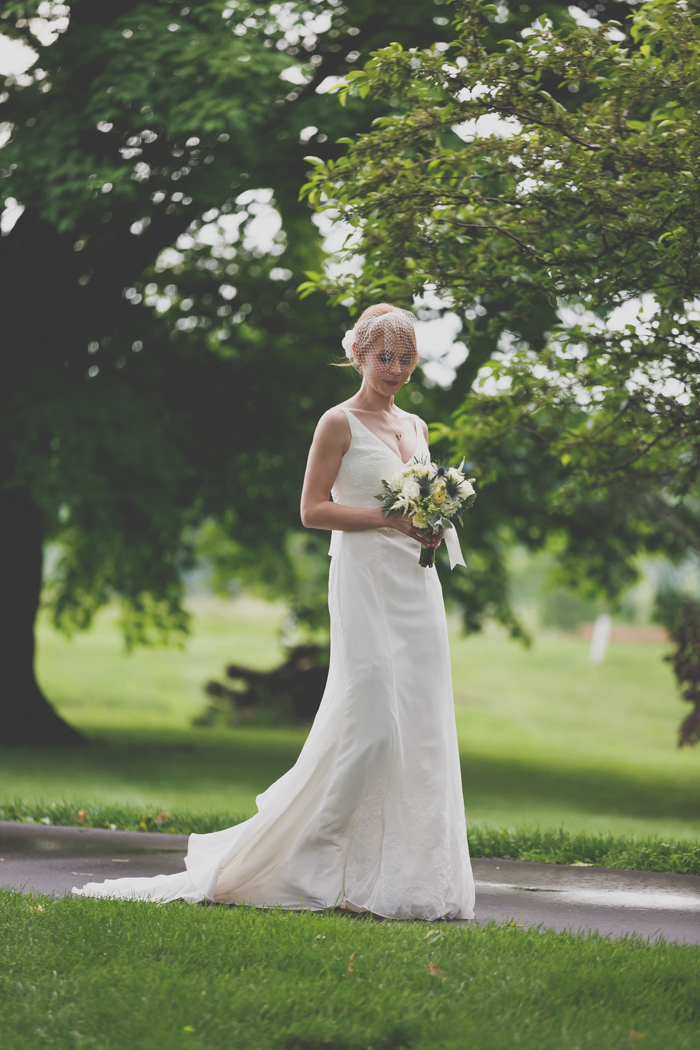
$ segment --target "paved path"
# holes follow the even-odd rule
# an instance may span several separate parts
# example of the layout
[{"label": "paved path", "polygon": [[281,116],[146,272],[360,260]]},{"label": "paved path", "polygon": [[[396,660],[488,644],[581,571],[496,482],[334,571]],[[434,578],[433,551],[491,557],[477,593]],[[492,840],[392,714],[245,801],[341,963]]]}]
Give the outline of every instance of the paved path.
[{"label": "paved path", "polygon": [[492,917],[498,922],[513,921],[529,926],[541,924],[553,929],[577,931],[589,929],[616,936],[633,932],[654,940],[661,938],[688,943],[700,943],[700,877],[652,872],[627,871],[607,868],[486,859],[478,859],[473,862],[477,894],[476,918],[482,920]]},{"label": "paved path", "polygon": [[[490,920],[574,931],[594,929],[611,936],[635,932],[646,938],[700,943],[700,877],[588,867],[486,859],[473,860],[477,891],[476,919],[481,923]],[[144,876],[183,871],[187,837],[154,833],[113,832],[97,829],[53,827],[0,822],[0,885],[16,888],[25,892],[67,894],[73,886],[125,875]]]},{"label": "paved path", "polygon": [[69,894],[73,886],[82,886],[88,882],[131,876],[149,876],[183,871],[188,837],[157,833],[135,833],[86,828],[76,828],[0,822],[0,885],[43,894]]}]

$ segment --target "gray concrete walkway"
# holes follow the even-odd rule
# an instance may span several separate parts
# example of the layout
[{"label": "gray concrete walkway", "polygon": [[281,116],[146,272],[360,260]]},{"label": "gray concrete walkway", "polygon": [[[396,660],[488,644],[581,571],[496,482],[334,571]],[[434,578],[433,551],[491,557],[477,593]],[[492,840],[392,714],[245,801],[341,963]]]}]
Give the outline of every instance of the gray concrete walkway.
[{"label": "gray concrete walkway", "polygon": [[[476,919],[480,922],[494,921],[574,931],[595,930],[607,935],[640,934],[645,938],[700,943],[700,877],[476,858],[473,862],[477,891]],[[143,876],[183,871],[187,836],[109,831],[97,829],[53,827],[0,822],[0,885],[20,889],[27,893],[68,894],[73,886],[126,875]]]},{"label": "gray concrete walkway", "polygon": [[0,822],[0,885],[34,893],[66,895],[75,886],[81,887],[88,882],[127,876],[148,876],[184,871],[184,858],[187,847],[187,837],[158,833],[139,833],[6,822]]},{"label": "gray concrete walkway", "polygon": [[476,918],[481,921],[492,917],[498,922],[513,921],[529,926],[542,924],[544,927],[575,932],[594,929],[603,934],[618,936],[633,932],[652,940],[661,938],[693,944],[700,943],[700,877],[602,868],[486,859],[473,861],[477,895]]}]

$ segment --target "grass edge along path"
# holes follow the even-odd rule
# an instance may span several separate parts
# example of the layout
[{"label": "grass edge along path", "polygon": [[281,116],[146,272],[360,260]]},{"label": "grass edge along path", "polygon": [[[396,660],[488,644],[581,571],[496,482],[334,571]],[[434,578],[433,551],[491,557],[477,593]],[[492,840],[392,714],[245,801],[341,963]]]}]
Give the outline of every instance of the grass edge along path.
[{"label": "grass edge along path", "polygon": [[699,951],[697,947],[525,929],[516,925],[382,922],[332,914],[121,901],[23,896],[0,890],[0,925],[3,929],[0,993],[3,1000],[3,1046],[10,1050],[75,1050],[76,1045],[112,1050],[135,1046],[142,1050],[225,1047],[240,1050],[462,1050],[466,1046],[487,1050],[615,1050],[643,1040],[645,1050],[693,1050],[697,1045]]},{"label": "grass edge along path", "polygon": [[[656,837],[630,838],[621,836],[566,832],[563,828],[555,831],[501,829],[482,825],[469,827],[469,844],[472,857],[509,859],[564,864],[581,864],[622,869],[700,875],[700,843],[676,840],[662,841]],[[53,825],[104,828],[115,830],[159,832],[172,834],[209,833],[240,824],[247,816],[225,813],[195,813],[183,810],[171,812],[144,809],[125,805],[83,805],[66,801],[47,804],[39,801],[27,802],[17,800],[11,803],[0,803],[0,820]]]}]

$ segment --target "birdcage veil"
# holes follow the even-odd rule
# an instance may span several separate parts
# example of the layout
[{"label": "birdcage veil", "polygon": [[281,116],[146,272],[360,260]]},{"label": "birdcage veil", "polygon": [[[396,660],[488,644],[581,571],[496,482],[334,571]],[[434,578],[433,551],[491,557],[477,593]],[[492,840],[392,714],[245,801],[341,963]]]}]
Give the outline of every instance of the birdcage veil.
[{"label": "birdcage veil", "polygon": [[353,329],[346,332],[342,342],[347,360],[359,373],[389,374],[410,367],[412,372],[419,360],[416,333],[416,319],[410,311],[395,307],[391,307],[384,312],[361,317]]}]

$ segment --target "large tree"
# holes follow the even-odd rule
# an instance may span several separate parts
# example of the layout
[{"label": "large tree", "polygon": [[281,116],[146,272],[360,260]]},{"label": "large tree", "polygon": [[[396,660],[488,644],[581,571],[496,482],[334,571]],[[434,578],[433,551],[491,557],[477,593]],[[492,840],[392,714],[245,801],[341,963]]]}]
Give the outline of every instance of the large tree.
[{"label": "large tree", "polygon": [[[1,4],[3,33],[23,40],[39,52],[36,64],[24,75],[9,77],[0,98],[3,130],[12,134],[0,153],[0,198],[25,207],[15,227],[0,241],[2,344],[0,387],[0,667],[0,743],[75,743],[80,738],[56,716],[36,685],[33,668],[33,623],[40,592],[42,542],[53,539],[62,551],[49,594],[56,622],[67,629],[88,626],[97,608],[117,597],[129,643],[186,630],[181,572],[192,561],[192,532],[204,521],[218,524],[236,549],[238,570],[273,582],[294,573],[286,537],[298,524],[298,489],[315,415],[343,392],[343,374],[328,368],[345,318],[316,301],[298,307],[293,291],[305,267],[321,264],[320,236],[297,192],[307,169],[299,133],[334,136],[361,126],[382,109],[363,103],[338,119],[335,106],[314,90],[324,78],[348,67],[365,45],[435,38],[434,5],[343,5],[337,0],[276,4],[110,0],[78,0],[67,6],[28,1]],[[262,209],[274,206],[283,221],[275,242],[262,248],[246,235]]]},{"label": "large tree", "polygon": [[[699,256],[700,4],[654,0],[634,10],[625,25],[579,26],[573,20],[556,30],[545,18],[492,49],[483,44],[493,7],[473,0],[459,4],[458,37],[446,54],[432,49],[407,50],[396,44],[378,51],[364,69],[350,73],[340,101],[357,94],[394,104],[395,110],[351,142],[343,159],[318,164],[306,192],[319,208],[334,208],[355,227],[354,250],[365,260],[361,275],[335,279],[315,276],[309,286],[364,301],[388,295],[406,303],[430,286],[454,302],[465,318],[474,381],[450,424],[436,425],[432,433],[466,458],[481,481],[477,512],[469,518],[469,540],[479,548],[485,527],[491,528],[493,563],[502,572],[502,550],[494,529],[531,546],[555,540],[562,575],[568,582],[613,599],[635,578],[638,554],[662,551],[676,559],[700,548],[698,477],[700,458]],[[495,115],[502,123],[497,134],[477,133]]]},{"label": "large tree", "polygon": [[[186,630],[181,572],[192,561],[192,537],[205,526],[207,547],[229,571],[294,595],[297,611],[313,623],[320,613],[319,587],[300,566],[297,502],[306,450],[317,414],[349,392],[345,373],[328,368],[346,321],[344,308],[328,309],[321,295],[299,302],[293,293],[305,269],[322,267],[321,237],[297,191],[306,177],[308,148],[332,159],[343,152],[334,140],[368,127],[392,102],[354,99],[343,109],[316,87],[394,40],[406,48],[449,42],[455,33],[438,1],[297,0],[275,4],[230,0],[78,0],[66,5],[37,0],[5,0],[0,6],[2,33],[25,41],[39,53],[36,64],[24,75],[8,78],[0,98],[1,133],[11,135],[0,151],[0,201],[19,201],[25,212],[0,244],[2,349],[0,365],[0,743],[72,743],[80,739],[55,716],[36,685],[33,669],[33,622],[39,596],[42,542],[54,540],[62,553],[48,592],[56,622],[66,629],[85,627],[105,601],[119,599],[129,644]],[[498,47],[514,18],[521,28],[543,11],[558,24],[566,14],[566,4],[534,4],[499,8],[489,25],[488,48]],[[503,604],[504,585],[485,560],[469,579],[468,608]],[[282,221],[276,242],[262,249],[251,234],[262,210],[274,205]],[[458,403],[461,377],[452,392],[424,389],[427,418],[439,418]]]}]

